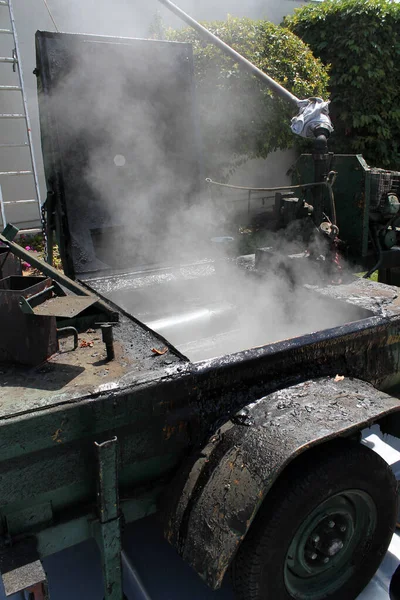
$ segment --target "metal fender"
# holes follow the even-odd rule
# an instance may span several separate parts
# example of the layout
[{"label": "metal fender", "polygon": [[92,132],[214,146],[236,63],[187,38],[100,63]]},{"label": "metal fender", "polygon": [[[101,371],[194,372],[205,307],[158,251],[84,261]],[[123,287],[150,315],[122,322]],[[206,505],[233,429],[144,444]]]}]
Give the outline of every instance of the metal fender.
[{"label": "metal fender", "polygon": [[182,556],[213,589],[220,587],[224,576],[262,503],[274,483],[293,459],[312,447],[340,436],[349,436],[400,409],[400,400],[375,389],[372,385],[356,379],[335,377],[308,381],[270,394],[249,405],[237,413],[211,438],[201,452],[191,458],[181,467],[173,486],[169,488],[164,507],[166,537],[178,550]]}]

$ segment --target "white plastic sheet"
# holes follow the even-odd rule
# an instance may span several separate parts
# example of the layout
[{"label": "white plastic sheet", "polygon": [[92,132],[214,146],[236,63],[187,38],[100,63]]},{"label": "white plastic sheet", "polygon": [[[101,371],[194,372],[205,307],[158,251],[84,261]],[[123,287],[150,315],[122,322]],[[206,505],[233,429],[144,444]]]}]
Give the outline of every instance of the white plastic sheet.
[{"label": "white plastic sheet", "polygon": [[291,123],[291,130],[296,134],[303,137],[310,138],[314,137],[314,130],[318,127],[323,127],[331,133],[334,129],[329,116],[329,101],[325,101],[320,98],[309,98],[311,99],[299,101],[300,112],[297,116],[292,118]]}]

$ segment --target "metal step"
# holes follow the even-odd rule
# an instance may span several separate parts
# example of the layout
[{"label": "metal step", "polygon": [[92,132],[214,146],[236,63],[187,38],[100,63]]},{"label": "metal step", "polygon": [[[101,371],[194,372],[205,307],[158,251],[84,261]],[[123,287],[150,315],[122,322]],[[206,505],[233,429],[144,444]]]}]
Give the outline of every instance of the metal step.
[{"label": "metal step", "polygon": [[26,118],[25,114],[0,114],[0,119],[24,119]]},{"label": "metal step", "polygon": [[31,175],[34,173],[30,170],[28,171],[8,171],[0,172],[0,176],[18,176],[27,175]]},{"label": "metal step", "polygon": [[22,90],[23,89],[19,86],[14,86],[0,85],[0,91],[17,91],[21,92]]},{"label": "metal step", "polygon": [[13,64],[18,62],[19,61],[15,58],[11,57],[0,57],[0,63],[9,63]]},{"label": "metal step", "polygon": [[12,35],[13,33],[13,31],[8,29],[0,29],[0,34],[8,34]]},{"label": "metal step", "polygon": [[9,3],[5,0],[0,0],[0,6],[9,6]]}]

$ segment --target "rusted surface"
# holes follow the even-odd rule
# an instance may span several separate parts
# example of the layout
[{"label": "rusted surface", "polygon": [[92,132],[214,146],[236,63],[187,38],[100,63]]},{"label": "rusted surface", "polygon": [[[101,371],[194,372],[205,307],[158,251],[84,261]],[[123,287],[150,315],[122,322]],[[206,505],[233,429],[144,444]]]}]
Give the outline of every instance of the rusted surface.
[{"label": "rusted surface", "polygon": [[365,319],[375,314],[359,305],[331,298],[310,289],[283,287],[280,301],[271,297],[275,282],[270,283],[268,274],[256,271],[253,255],[234,260],[222,259],[213,262],[207,261],[182,266],[144,270],[135,274],[108,275],[85,281],[91,286],[174,344],[180,351],[194,362],[228,355],[252,348],[261,347],[289,337],[294,338],[316,330],[321,330]]},{"label": "rusted surface", "polygon": [[0,365],[0,419],[67,403],[86,399],[91,396],[95,397],[101,393],[114,392],[126,388],[132,380],[153,376],[160,377],[163,370],[183,362],[171,347],[165,355],[155,356],[151,349],[160,345],[160,339],[122,315],[120,325],[114,328],[115,346],[115,361],[106,361],[106,349],[102,339],[100,327],[80,333],[78,347],[74,352],[70,339],[60,339],[60,352],[55,353],[50,359],[35,368],[29,369],[14,366]]},{"label": "rusted surface", "polygon": [[57,350],[56,323],[55,318],[42,319],[36,315],[24,314],[20,306],[20,297],[26,300],[39,293],[45,293],[51,284],[51,280],[44,277],[34,277],[10,276],[0,281],[0,370],[3,362],[30,365],[37,365],[53,354]]},{"label": "rusted surface", "polygon": [[65,296],[60,296],[51,298],[33,308],[34,314],[40,316],[52,316],[68,318],[72,318],[89,307],[96,303],[97,299],[96,297],[83,297],[72,295],[67,295]]},{"label": "rusted surface", "polygon": [[[2,481],[0,504],[11,508],[20,501],[33,506],[53,492],[55,496],[62,490],[77,502],[75,487],[83,490],[78,502],[87,502],[94,482],[90,450],[91,442],[117,435],[121,445],[121,487],[128,491],[145,482],[150,486],[166,485],[171,506],[169,536],[187,559],[211,585],[217,586],[271,481],[291,458],[308,446],[381,417],[398,406],[397,401],[376,392],[378,401],[371,402],[372,389],[362,383],[357,384],[366,398],[360,399],[349,378],[358,377],[385,389],[399,381],[400,309],[392,289],[382,285],[373,297],[375,285],[357,281],[346,293],[352,303],[362,295],[369,316],[353,323],[194,364],[186,359],[162,338],[120,310],[120,325],[114,328],[116,359],[108,363],[99,327],[87,330],[79,335],[79,348],[72,352],[70,339],[63,341],[62,351],[35,369],[0,368],[0,474]],[[286,406],[286,387],[309,380],[338,374],[346,379],[332,384],[340,391],[349,384],[350,396],[336,399],[307,390],[307,396],[294,396]],[[171,472],[178,470],[183,478],[172,486]],[[274,406],[275,394],[281,394],[282,407]],[[164,355],[154,355],[152,348],[169,350]],[[194,456],[189,467],[185,469],[184,458]]]},{"label": "rusted surface", "polygon": [[[206,426],[198,431],[200,439],[203,431],[262,394],[294,382],[312,377],[340,373],[363,378],[382,388],[397,382],[399,369],[400,319],[400,306],[391,287],[375,285],[383,292],[382,300],[386,316],[382,315],[381,296],[374,294],[375,284],[358,280],[353,284],[351,301],[364,295],[363,301],[374,316],[355,323],[198,363],[194,365],[185,360],[168,344],[169,351],[162,355],[154,355],[152,348],[165,349],[165,341],[128,317],[121,314],[121,325],[114,328],[116,360],[105,364],[106,353],[99,328],[92,333],[80,333],[80,347],[74,352],[61,351],[44,364],[34,369],[1,367],[0,417],[9,418],[25,412],[40,410],[93,397],[112,389],[114,394],[131,394],[144,385],[152,396],[156,388],[163,389],[163,381],[172,380],[175,391],[162,394],[172,393],[190,408],[191,412],[201,414]],[[70,342],[65,340],[61,349],[70,348]],[[336,295],[341,286],[331,289]]]},{"label": "rusted surface", "polygon": [[179,550],[184,559],[214,588],[219,587],[224,574],[266,494],[286,465],[301,453],[318,444],[367,426],[380,414],[388,414],[400,408],[400,401],[377,390],[367,383],[354,379],[344,379],[335,383],[335,378],[325,378],[315,381],[308,381],[263,397],[235,414],[222,429],[211,437],[196,461],[189,464],[178,475],[174,499],[167,518],[167,537]]},{"label": "rusted surface", "polygon": [[324,296],[343,301],[370,311],[377,315],[385,317],[395,316],[400,314],[400,305],[399,288],[394,286],[390,286],[364,279],[357,279],[345,285],[335,285],[324,287],[309,287]]},{"label": "rusted surface", "polygon": [[22,275],[21,260],[12,254],[7,248],[0,245],[0,279],[15,275]]}]

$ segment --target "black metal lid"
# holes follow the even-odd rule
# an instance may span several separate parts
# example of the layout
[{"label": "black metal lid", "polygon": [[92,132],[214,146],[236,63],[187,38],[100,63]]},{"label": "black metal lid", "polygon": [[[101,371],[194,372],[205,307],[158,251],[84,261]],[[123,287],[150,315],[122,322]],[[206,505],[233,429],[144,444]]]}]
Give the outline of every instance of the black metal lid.
[{"label": "black metal lid", "polygon": [[167,215],[176,205],[191,201],[199,187],[200,178],[199,141],[194,106],[193,65],[191,44],[58,33],[36,32],[38,90],[43,154],[48,188],[51,192],[64,270],[71,277],[150,262],[157,251],[157,238]]}]

